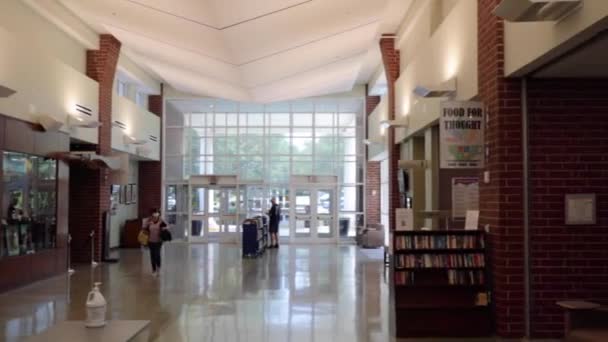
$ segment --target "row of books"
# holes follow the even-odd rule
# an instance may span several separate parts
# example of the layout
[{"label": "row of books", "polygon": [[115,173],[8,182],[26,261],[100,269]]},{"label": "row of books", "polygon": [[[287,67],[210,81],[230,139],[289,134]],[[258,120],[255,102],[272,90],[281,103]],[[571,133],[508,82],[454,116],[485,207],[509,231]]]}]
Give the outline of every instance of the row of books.
[{"label": "row of books", "polygon": [[408,268],[446,268],[469,267],[485,267],[485,262],[484,255],[480,253],[473,254],[447,254],[443,255],[437,254],[403,255],[404,254],[395,255],[395,267],[399,269]]},{"label": "row of books", "polygon": [[395,236],[395,247],[398,250],[413,249],[461,249],[482,248],[486,247],[482,236],[464,236],[449,235],[445,236]]},{"label": "row of books", "polygon": [[[447,285],[483,285],[485,282],[484,275],[484,271],[480,270],[471,271],[455,270],[447,270]],[[417,285],[416,272],[400,271],[394,273],[394,280],[396,285]]]},{"label": "row of books", "polygon": [[480,271],[472,271],[452,270],[448,270],[448,283],[451,285],[483,285],[485,282],[484,272],[479,270]]}]

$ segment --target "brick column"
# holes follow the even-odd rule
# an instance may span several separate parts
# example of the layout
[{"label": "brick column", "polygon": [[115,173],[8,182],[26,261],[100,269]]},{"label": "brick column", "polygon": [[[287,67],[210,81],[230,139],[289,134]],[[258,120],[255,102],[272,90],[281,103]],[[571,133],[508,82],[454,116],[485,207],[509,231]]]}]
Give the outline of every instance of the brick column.
[{"label": "brick column", "polygon": [[[110,193],[109,172],[105,169],[98,170],[88,169],[81,166],[71,166],[70,193],[69,230],[72,237],[71,252],[73,262],[87,262],[91,260],[91,244],[89,235],[91,231],[95,231],[95,260],[101,259],[102,240],[105,235],[103,219],[103,213],[108,211],[110,207]],[[110,155],[112,151],[111,143],[113,83],[120,51],[121,43],[113,36],[104,34],[100,36],[100,50],[87,50],[87,75],[99,83],[99,121],[103,124],[98,130],[99,136],[96,148],[97,152],[102,155]]]},{"label": "brick column", "polygon": [[161,118],[161,137],[159,137],[161,144],[161,161],[143,161],[139,163],[139,173],[138,177],[139,181],[138,191],[139,207],[139,217],[146,217],[152,209],[156,208],[160,209],[162,201],[162,160],[163,128],[162,124],[163,110],[163,93],[161,88],[161,95],[150,95],[148,101],[148,110]]},{"label": "brick column", "polygon": [[[395,102],[396,98],[395,89],[395,83],[399,77],[400,73],[400,55],[399,51],[395,49],[395,40],[394,35],[383,35],[380,41],[380,47],[387,81],[388,91],[388,120],[395,120]],[[395,127],[390,127],[387,131],[388,147],[387,145],[389,170],[389,225],[391,230],[395,228],[395,210],[399,205],[398,173],[398,161],[400,157],[400,144],[395,144]]]},{"label": "brick column", "polygon": [[524,300],[524,284],[523,185],[522,120],[520,80],[504,78],[504,30],[502,20],[491,13],[501,0],[479,0],[478,13],[478,48],[479,96],[488,108],[488,125],[484,135],[489,152],[485,170],[490,172],[490,184],[480,183],[480,224],[490,226],[490,232],[488,236],[491,257],[490,264],[493,270],[494,290],[493,294],[497,334],[502,337],[519,338],[525,335]]},{"label": "brick column", "polygon": [[[380,202],[381,203],[380,195],[381,177],[380,162],[376,161],[367,161],[368,156],[366,148],[366,206],[365,210],[367,224],[379,224],[381,221]],[[366,97],[365,101],[366,109],[366,119],[371,114],[380,102],[380,96],[369,96],[367,86],[366,87]],[[368,131],[367,137],[369,137],[369,133]]]}]

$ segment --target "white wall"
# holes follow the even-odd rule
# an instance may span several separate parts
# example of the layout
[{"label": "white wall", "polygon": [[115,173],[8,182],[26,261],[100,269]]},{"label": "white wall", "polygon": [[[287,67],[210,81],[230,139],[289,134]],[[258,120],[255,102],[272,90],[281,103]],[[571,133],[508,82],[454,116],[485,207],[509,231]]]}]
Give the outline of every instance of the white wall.
[{"label": "white wall", "polygon": [[[45,55],[49,55],[58,59],[65,64],[82,73],[86,73],[86,48],[78,42],[66,34],[62,30],[34,11],[21,0],[2,0],[0,3],[0,26],[12,33],[16,35],[22,40],[32,47],[32,51],[36,51],[36,56],[40,57]],[[51,2],[48,0],[44,0],[40,2]]]},{"label": "white wall", "polygon": [[[600,21],[605,21],[608,14],[608,0],[584,0],[582,8],[571,15],[558,22],[543,22],[517,23],[505,22],[505,76],[519,76],[535,69],[549,60],[564,52],[598,32],[604,29],[608,26]],[[574,37],[574,41],[568,41]]]},{"label": "white wall", "polygon": [[380,127],[380,121],[388,119],[388,96],[386,95],[381,97],[380,102],[368,117],[368,139],[373,142],[378,142],[382,144],[372,144],[368,145],[368,160],[377,160],[382,159],[386,151],[386,138],[387,140],[385,129]]},{"label": "white wall", "polygon": [[[119,247],[120,243],[120,239],[126,220],[138,218],[138,203],[133,204],[118,204],[117,207],[116,214],[111,217],[110,247],[110,248]],[[139,184],[138,177],[138,161],[130,158],[129,163],[129,167],[128,184]]]},{"label": "white wall", "polygon": [[[415,19],[420,28],[406,29],[398,41],[402,57],[401,74],[396,84],[396,117],[410,115],[410,125],[408,129],[397,128],[396,141],[401,141],[407,136],[418,131],[440,117],[438,112],[412,110],[417,99],[411,91],[418,85],[433,87],[453,77],[457,77],[457,99],[466,100],[476,96],[478,92],[477,61],[477,1],[459,0],[454,6],[438,28],[430,36],[430,27],[433,14],[430,8],[423,7]],[[430,1],[426,6],[430,7]]]},{"label": "white wall", "polygon": [[[36,123],[41,114],[46,114],[63,123],[67,123],[68,115],[76,115],[75,105],[79,104],[87,107],[92,110],[91,120],[98,120],[98,83],[87,77],[78,70],[54,57],[53,51],[43,51],[39,46],[31,44],[21,36],[0,28],[0,83],[18,92],[8,98],[0,98],[0,113],[26,121]],[[97,129],[76,129],[71,132],[72,136],[86,142],[97,143]],[[64,126],[65,132],[70,131]],[[42,29],[51,29],[47,27]]]},{"label": "white wall", "polygon": [[[127,128],[112,127],[112,148],[117,151],[126,152],[132,155],[136,155],[142,158],[150,160],[160,160],[160,138],[161,134],[160,129],[160,118],[154,114],[143,109],[129,99],[121,96],[114,92],[113,97],[113,121],[119,121],[125,124]],[[149,154],[138,153],[137,146],[133,145],[128,145],[124,143],[124,135],[135,137],[134,138],[140,140],[147,140],[146,144],[142,146],[149,150]],[[159,139],[155,142],[150,139],[151,134]]]}]

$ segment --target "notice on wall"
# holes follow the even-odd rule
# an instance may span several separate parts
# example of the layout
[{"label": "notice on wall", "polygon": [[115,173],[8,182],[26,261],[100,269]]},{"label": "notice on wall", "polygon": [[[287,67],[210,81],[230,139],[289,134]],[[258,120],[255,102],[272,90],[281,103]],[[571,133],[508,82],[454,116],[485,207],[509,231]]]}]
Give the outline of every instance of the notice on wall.
[{"label": "notice on wall", "polygon": [[467,211],[474,210],[479,210],[479,178],[475,177],[454,177],[452,180],[452,215],[453,219],[461,219],[466,217]]},{"label": "notice on wall", "polygon": [[478,230],[479,220],[479,210],[469,210],[466,212],[465,225],[465,230]]},{"label": "notice on wall", "polygon": [[567,225],[592,225],[596,224],[596,198],[595,194],[566,194],[565,199],[565,209],[566,211],[565,216]]},{"label": "notice on wall", "polygon": [[410,208],[397,208],[395,213],[396,217],[396,230],[401,231],[410,230],[414,230],[413,223],[413,210]]},{"label": "notice on wall", "polygon": [[463,101],[446,101],[441,104],[440,129],[440,168],[484,168],[484,122],[485,114],[483,108],[483,104],[479,102]]}]

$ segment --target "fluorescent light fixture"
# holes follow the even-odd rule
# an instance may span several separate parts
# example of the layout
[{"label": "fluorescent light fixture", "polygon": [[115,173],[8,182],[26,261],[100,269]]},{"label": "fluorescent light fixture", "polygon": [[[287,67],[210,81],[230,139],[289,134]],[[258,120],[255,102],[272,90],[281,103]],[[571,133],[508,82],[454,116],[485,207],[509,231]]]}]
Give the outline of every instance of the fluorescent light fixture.
[{"label": "fluorescent light fixture", "polygon": [[40,114],[38,118],[38,124],[42,127],[44,131],[49,132],[57,132],[63,125],[63,123],[52,116],[47,114]]},{"label": "fluorescent light fixture", "polygon": [[493,13],[497,16],[508,21],[515,22],[557,21],[571,14],[582,6],[583,1],[579,0],[504,0],[494,9]]},{"label": "fluorescent light fixture", "polygon": [[414,88],[413,93],[420,97],[426,98],[439,97],[453,97],[456,93],[457,88],[456,83],[456,78],[452,78],[448,80],[435,87],[417,86]]},{"label": "fluorescent light fixture", "polygon": [[0,85],[0,98],[4,98],[9,97],[16,93],[16,91],[10,88]]},{"label": "fluorescent light fixture", "polygon": [[147,143],[147,141],[145,140],[136,139],[135,137],[126,135],[123,135],[123,143],[126,145],[143,145]]},{"label": "fluorescent light fixture", "polygon": [[68,120],[67,125],[71,128],[98,128],[102,125],[101,122],[90,119],[84,118],[81,116],[77,114],[78,115],[68,115]]},{"label": "fluorescent light fixture", "polygon": [[404,117],[399,118],[401,119],[393,120],[384,120],[380,121],[380,127],[384,129],[387,129],[391,127],[408,127],[409,123],[408,117],[406,116]]}]

